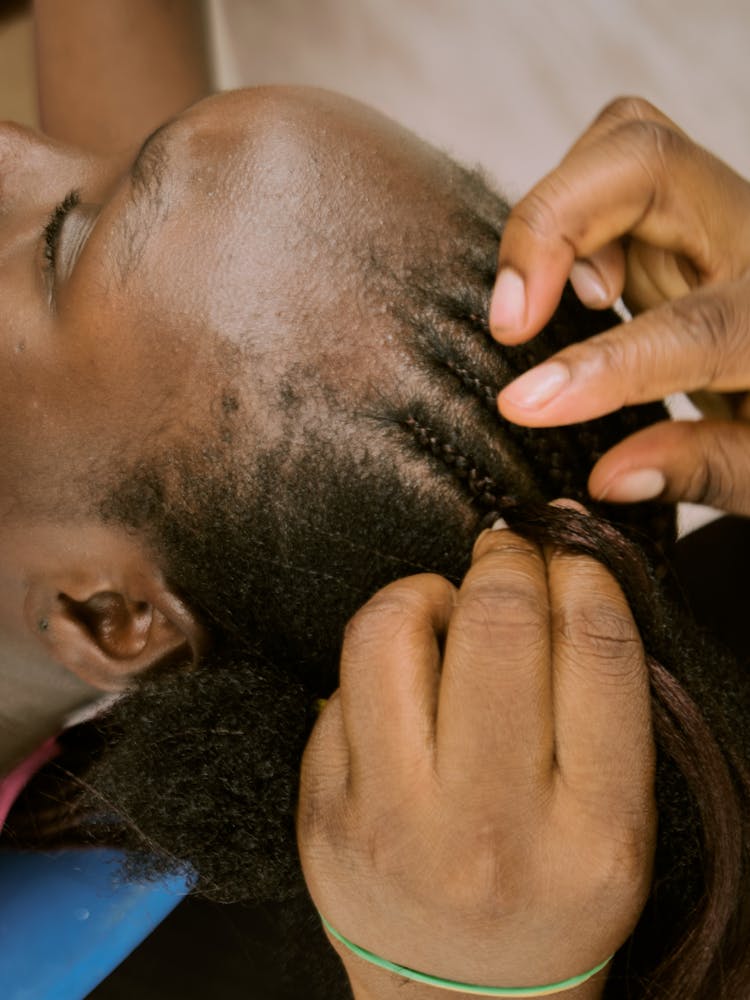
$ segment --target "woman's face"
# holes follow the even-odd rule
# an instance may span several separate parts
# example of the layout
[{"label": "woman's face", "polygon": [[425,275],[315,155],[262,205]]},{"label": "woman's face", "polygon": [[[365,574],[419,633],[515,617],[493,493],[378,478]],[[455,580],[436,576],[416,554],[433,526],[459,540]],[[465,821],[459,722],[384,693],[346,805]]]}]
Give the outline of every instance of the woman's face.
[{"label": "woman's face", "polygon": [[[329,233],[332,247],[342,212],[325,208],[333,186],[396,185],[409,200],[410,186],[432,162],[422,146],[396,126],[352,102],[319,91],[266,89],[225,94],[201,102],[154,133],[123,172],[122,164],[65,148],[14,125],[0,126],[0,385],[4,417],[0,442],[0,518],[21,502],[25,511],[44,503],[55,471],[134,452],[145,437],[190,414],[192,428],[211,417],[215,340],[206,332],[219,331],[224,341],[268,343],[268,335],[298,324],[285,308],[292,283],[312,308],[321,249],[305,236],[312,222]],[[323,307],[326,289],[321,287],[314,308]],[[385,215],[377,222],[387,232],[390,219]]]},{"label": "woman's face", "polygon": [[40,613],[29,612],[29,598],[38,580],[49,580],[52,592],[81,567],[101,566],[103,591],[115,590],[121,567],[134,559],[129,540],[112,539],[99,525],[59,527],[101,468],[136,461],[157,436],[194,434],[215,421],[217,387],[229,376],[219,366],[213,331],[238,342],[250,324],[270,328],[284,295],[284,277],[295,264],[290,252],[290,218],[315,193],[305,153],[305,129],[288,129],[289,118],[303,117],[314,127],[330,113],[330,100],[270,90],[223,95],[200,103],[152,135],[128,167],[53,143],[11,123],[0,127],[0,547],[0,774],[25,746],[22,729],[34,734],[34,721],[46,701],[67,711],[93,694],[67,671],[89,676],[45,645],[53,629],[39,633]]},{"label": "woman's face", "polygon": [[154,134],[124,172],[120,164],[64,148],[20,127],[8,124],[0,129],[0,388],[4,416],[0,445],[0,516],[21,501],[31,508],[44,501],[44,484],[50,472],[67,461],[72,469],[106,451],[133,448],[152,428],[172,419],[179,400],[188,401],[195,415],[201,412],[211,347],[200,334],[211,328],[231,331],[246,313],[251,282],[239,280],[240,270],[274,249],[274,229],[267,210],[256,212],[256,189],[262,186],[252,140],[260,138],[267,158],[279,98],[271,94],[242,93],[206,100]]},{"label": "woman's face", "polygon": [[[328,370],[338,389],[347,379],[358,399],[358,378],[369,378],[376,361],[381,376],[390,349],[381,324],[351,292],[346,277],[359,267],[348,249],[346,213],[350,204],[365,206],[374,238],[397,242],[405,205],[429,222],[437,211],[423,183],[439,158],[396,126],[350,101],[320,92],[272,89],[229,93],[203,101],[154,133],[129,165],[65,148],[14,125],[0,126],[0,526],[0,772],[3,717],[14,717],[13,699],[31,675],[25,664],[43,659],[42,680],[31,685],[28,700],[33,706],[47,683],[37,618],[28,612],[28,594],[35,579],[52,579],[78,562],[102,568],[102,592],[118,587],[119,568],[133,558],[131,538],[111,540],[100,524],[85,528],[71,514],[106,469],[128,468],[150,452],[153,440],[194,440],[216,423],[226,379],[240,384],[241,412],[252,415],[265,386],[276,383],[280,365],[302,356],[300,371]],[[312,319],[330,338],[309,335]],[[74,523],[61,533],[57,525],[66,518]],[[227,356],[237,359],[236,370],[228,370]]]}]

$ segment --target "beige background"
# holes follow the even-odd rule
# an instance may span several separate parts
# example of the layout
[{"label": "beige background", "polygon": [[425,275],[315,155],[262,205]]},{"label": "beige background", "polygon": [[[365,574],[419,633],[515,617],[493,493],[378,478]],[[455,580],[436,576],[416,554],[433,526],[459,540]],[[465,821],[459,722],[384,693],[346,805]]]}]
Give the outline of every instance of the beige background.
[{"label": "beige background", "polygon": [[750,2],[744,0],[463,0],[211,0],[222,84],[233,86],[263,82],[313,83],[347,92],[377,106],[465,160],[482,162],[510,194],[518,194],[553,165],[604,102],[621,93],[638,93],[655,102],[698,139],[750,177]]},{"label": "beige background", "polygon": [[[27,15],[17,15],[0,19],[0,120],[9,120],[20,121],[26,124],[35,124],[36,119],[33,83],[32,36],[30,22]],[[0,0],[0,11],[3,5]]]},{"label": "beige background", "polygon": [[[750,2],[741,0],[586,0],[564,3],[559,0],[208,0],[217,56],[217,77],[223,87],[273,82],[310,83],[342,90],[377,106],[465,160],[482,163],[510,194],[517,194],[550,167],[606,100],[620,93],[639,93],[657,103],[693,135],[750,177]],[[34,122],[32,39],[28,14],[0,19],[0,118]]]}]

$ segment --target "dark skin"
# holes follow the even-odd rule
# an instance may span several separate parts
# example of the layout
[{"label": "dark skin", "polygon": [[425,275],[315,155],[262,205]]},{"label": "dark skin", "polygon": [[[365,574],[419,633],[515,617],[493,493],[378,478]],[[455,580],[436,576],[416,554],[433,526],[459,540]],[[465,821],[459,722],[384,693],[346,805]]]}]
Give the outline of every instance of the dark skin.
[{"label": "dark skin", "polygon": [[[198,0],[133,3],[74,0],[66,4],[37,0],[33,5],[36,50],[37,94],[40,124],[47,135],[79,147],[79,160],[59,149],[55,165],[61,185],[87,180],[92,202],[99,197],[98,179],[79,169],[83,148],[111,155],[111,161],[98,174],[105,188],[133,158],[133,151],[151,130],[207,92],[209,84],[207,49],[203,32],[203,6]],[[0,769],[5,769],[11,760],[31,750],[49,732],[61,729],[69,713],[98,696],[93,684],[48,663],[47,650],[29,649],[22,632],[19,636],[16,610],[5,624],[13,638],[6,645],[6,664],[0,676],[0,702],[4,707],[0,729]],[[20,311],[18,349],[25,349],[27,331],[43,328],[46,321],[43,311],[37,319],[31,310],[38,297],[34,288]],[[15,149],[23,161],[33,145],[40,176],[47,170],[39,144],[28,136],[27,153],[23,153],[23,136],[9,127],[5,139],[8,151]],[[110,627],[109,631],[121,649],[133,654],[144,643],[144,616],[138,628],[118,639]],[[2,613],[7,616],[15,606],[15,584],[3,576],[3,585],[10,588],[11,598],[2,603]],[[28,194],[43,202],[47,194],[33,176]],[[4,569],[13,565],[14,542],[7,536]],[[26,618],[39,614],[46,624],[46,609],[29,605],[23,610]],[[48,197],[59,202],[62,195],[55,180]],[[112,688],[113,681],[100,675],[97,687]],[[40,689],[46,689],[46,711],[40,709]],[[117,604],[106,607],[121,620]],[[29,423],[36,423],[38,406],[33,401],[34,414]],[[76,530],[73,536],[78,546],[81,534]],[[38,386],[49,401],[48,389]],[[45,553],[53,557],[54,545]]]},{"label": "dark skin", "polygon": [[[145,538],[95,518],[88,493],[112,455],[135,459],[154,440],[177,443],[214,427],[216,396],[227,377],[223,351],[242,340],[249,353],[238,389],[246,425],[236,444],[244,451],[257,445],[250,429],[263,403],[263,381],[275,377],[274,351],[305,352],[304,330],[280,323],[288,274],[315,274],[315,257],[298,235],[318,217],[333,175],[343,184],[385,185],[413,206],[440,161],[403,130],[353,103],[316,92],[267,90],[225,95],[198,104],[163,131],[135,176],[122,175],[114,161],[64,149],[12,126],[0,133],[6,211],[2,268],[5,347],[2,391],[6,415],[2,439],[3,642],[14,654],[5,661],[8,717],[2,752],[7,768],[39,738],[57,731],[64,712],[101,692],[123,690],[131,678],[174,657],[196,658],[207,641],[197,616],[175,593]],[[517,812],[513,828],[497,827],[492,838],[506,866],[531,865],[536,875],[516,892],[488,900],[484,883],[468,881],[469,896],[480,893],[473,933],[491,940],[500,905],[508,931],[503,948],[470,960],[461,906],[450,907],[448,939],[461,943],[453,962],[445,949],[433,965],[432,905],[424,897],[412,915],[407,958],[445,975],[510,985],[561,978],[589,969],[623,943],[641,911],[650,872],[654,810],[651,784],[652,748],[642,651],[622,595],[607,573],[582,561],[576,570],[562,559],[551,583],[544,568],[554,555],[535,552],[509,534],[499,544],[507,555],[480,559],[482,585],[457,602],[453,633],[486,647],[487,635],[545,626],[527,615],[558,601],[590,618],[617,619],[628,639],[613,650],[623,679],[619,712],[633,753],[606,755],[608,773],[586,787],[587,761],[601,752],[602,731],[570,724],[544,694],[555,656],[566,658],[565,647],[536,649],[532,673],[523,650],[495,692],[498,714],[525,722],[507,748],[539,762],[507,782],[507,764],[489,770],[481,753],[484,792],[539,807]],[[354,940],[391,950],[388,937],[367,938],[395,905],[375,857],[359,857],[356,883],[370,888],[332,906],[321,894],[327,865],[319,844],[305,850],[306,871],[320,904]],[[365,324],[357,311],[357,335],[314,344],[348,399],[372,391],[372,357],[397,369],[402,359],[375,319]],[[384,662],[374,643],[358,646],[350,632],[341,705],[363,699],[374,677],[384,704],[402,705],[407,738],[425,705],[418,686],[400,692],[393,672],[366,669]],[[425,622],[447,622],[455,596],[446,583],[419,579],[399,585],[398,614],[418,606],[417,665],[429,689],[435,639]],[[604,821],[584,824],[574,796],[550,794],[549,733],[560,724],[568,735],[571,776],[580,772],[586,816]],[[461,727],[476,731],[486,700],[469,697],[472,679],[456,671],[446,740],[464,746]],[[381,800],[391,828],[414,847],[411,831],[443,827],[428,796],[414,804]],[[82,197],[61,226],[54,280],[46,276],[39,234],[55,204],[73,187]],[[560,935],[561,913],[550,911],[542,886],[558,885],[562,910],[580,900],[593,914],[584,936]],[[388,998],[400,987],[392,975],[362,971],[345,958],[358,998]],[[346,292],[308,282],[306,306],[322,316],[348,308]],[[599,694],[584,669],[572,671],[565,700],[573,714]],[[312,754],[306,766],[307,782],[341,756],[330,735],[331,710],[315,746],[328,747],[329,763]],[[400,856],[419,881],[438,869],[446,846],[433,837],[435,855]],[[584,631],[574,638],[576,663],[597,667],[601,643]],[[460,819],[465,803],[462,783],[446,783],[440,801]],[[518,829],[526,824],[538,839],[534,857],[518,856]],[[634,795],[627,809],[612,809],[610,788],[624,782]],[[361,814],[337,829],[341,845],[359,837]],[[356,724],[348,737],[362,753],[375,734]],[[23,693],[24,664],[34,665],[40,684]],[[575,994],[587,1000],[601,995],[601,976]],[[458,642],[446,651],[446,662],[467,662]],[[545,838],[571,847],[553,856],[543,849]],[[437,209],[425,200],[425,220]],[[162,178],[156,192],[148,174]],[[396,232],[397,217],[382,222]],[[379,628],[374,641],[390,641]],[[484,798],[471,805],[482,814]]]}]

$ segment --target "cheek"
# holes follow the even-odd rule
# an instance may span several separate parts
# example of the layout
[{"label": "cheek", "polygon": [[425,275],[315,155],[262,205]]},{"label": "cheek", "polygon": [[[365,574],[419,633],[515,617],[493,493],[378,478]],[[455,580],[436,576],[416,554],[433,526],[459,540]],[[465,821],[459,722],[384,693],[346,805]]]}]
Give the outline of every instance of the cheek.
[{"label": "cheek", "polygon": [[45,496],[48,504],[55,486],[65,474],[66,464],[69,460],[67,424],[70,415],[59,395],[59,380],[54,377],[47,380],[45,371],[33,371],[25,364],[7,366],[0,377],[0,397],[2,404],[0,411],[0,517],[9,512],[16,516],[28,504],[36,507],[35,496],[41,501]]},{"label": "cheek", "polygon": [[[24,530],[16,530],[0,529],[0,550],[4,554],[0,564],[0,648],[13,639],[19,640],[26,634],[25,621],[25,603],[28,592],[29,565],[26,556],[27,546],[34,546],[33,537]],[[23,536],[27,537],[27,541],[23,541]],[[5,655],[0,651],[0,658]]]},{"label": "cheek", "polygon": [[45,465],[51,460],[51,448],[58,449],[60,428],[65,419],[65,410],[61,407],[60,388],[65,379],[65,367],[60,362],[54,349],[57,332],[49,319],[36,321],[36,311],[24,308],[24,304],[14,301],[0,314],[0,482],[5,488],[0,490],[0,501],[14,479],[23,484],[29,470],[37,464]]}]

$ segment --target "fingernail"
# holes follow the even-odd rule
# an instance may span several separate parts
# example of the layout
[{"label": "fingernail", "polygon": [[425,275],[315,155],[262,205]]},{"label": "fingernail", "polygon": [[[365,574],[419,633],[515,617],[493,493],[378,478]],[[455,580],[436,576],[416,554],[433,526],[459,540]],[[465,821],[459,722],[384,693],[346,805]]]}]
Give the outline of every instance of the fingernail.
[{"label": "fingernail", "polygon": [[583,304],[596,307],[608,304],[609,295],[599,275],[592,265],[585,261],[575,261],[570,273],[570,281],[578,297]]},{"label": "fingernail", "polygon": [[508,526],[500,516],[490,528],[486,528],[478,534],[474,541],[471,552],[471,559],[479,559],[484,552],[485,545],[489,545],[492,549],[492,544],[490,540],[496,531],[500,531]]},{"label": "fingernail", "polygon": [[499,273],[493,294],[490,312],[490,325],[493,330],[517,330],[524,326],[526,312],[526,299],[524,282],[521,276],[515,271],[509,268],[504,268]]},{"label": "fingernail", "polygon": [[535,368],[525,373],[513,382],[502,391],[501,396],[515,406],[524,409],[536,410],[541,408],[552,400],[570,381],[570,373],[568,367],[559,362],[551,362]]},{"label": "fingernail", "polygon": [[628,472],[612,480],[600,494],[599,499],[615,502],[635,502],[653,499],[664,492],[666,485],[665,475],[659,469],[642,469]]}]

